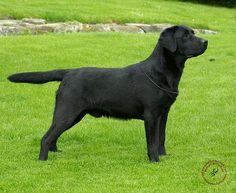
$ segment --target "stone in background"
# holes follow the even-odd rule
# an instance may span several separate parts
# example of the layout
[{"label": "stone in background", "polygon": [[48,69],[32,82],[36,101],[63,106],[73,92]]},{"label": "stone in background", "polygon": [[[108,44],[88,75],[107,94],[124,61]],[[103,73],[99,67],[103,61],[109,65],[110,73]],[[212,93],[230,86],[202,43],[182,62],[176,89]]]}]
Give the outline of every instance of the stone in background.
[{"label": "stone in background", "polygon": [[[42,19],[25,18],[21,20],[0,20],[0,36],[7,35],[13,35],[32,34],[55,33],[66,33],[89,32],[117,32],[140,33],[151,33],[160,32],[169,27],[173,25],[169,24],[150,24],[136,23],[118,24],[114,23],[108,24],[83,24],[79,22],[69,22],[47,23],[46,20]],[[206,29],[194,29],[196,33],[210,34],[214,35],[218,32]]]}]

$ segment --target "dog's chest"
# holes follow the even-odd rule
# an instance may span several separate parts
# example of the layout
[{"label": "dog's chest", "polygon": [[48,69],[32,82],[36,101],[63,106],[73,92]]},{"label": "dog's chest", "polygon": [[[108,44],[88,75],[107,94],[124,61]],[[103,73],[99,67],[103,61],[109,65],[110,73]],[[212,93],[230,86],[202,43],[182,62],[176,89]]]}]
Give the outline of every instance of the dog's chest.
[{"label": "dog's chest", "polygon": [[171,106],[175,101],[177,97],[177,95],[173,95],[168,93],[163,92],[162,94],[159,94],[151,98],[150,98],[148,102],[151,107],[152,105],[152,108],[167,108],[171,107]]}]

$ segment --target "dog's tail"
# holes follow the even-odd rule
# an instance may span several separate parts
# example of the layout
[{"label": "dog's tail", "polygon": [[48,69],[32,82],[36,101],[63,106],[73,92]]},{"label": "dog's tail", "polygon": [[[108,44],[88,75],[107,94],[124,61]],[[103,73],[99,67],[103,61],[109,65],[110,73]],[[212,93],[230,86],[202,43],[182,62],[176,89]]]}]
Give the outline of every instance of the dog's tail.
[{"label": "dog's tail", "polygon": [[70,70],[66,69],[62,70],[56,70],[44,72],[27,72],[14,74],[8,77],[8,80],[12,82],[22,83],[26,83],[41,84],[46,83],[52,81],[61,81],[64,77]]}]

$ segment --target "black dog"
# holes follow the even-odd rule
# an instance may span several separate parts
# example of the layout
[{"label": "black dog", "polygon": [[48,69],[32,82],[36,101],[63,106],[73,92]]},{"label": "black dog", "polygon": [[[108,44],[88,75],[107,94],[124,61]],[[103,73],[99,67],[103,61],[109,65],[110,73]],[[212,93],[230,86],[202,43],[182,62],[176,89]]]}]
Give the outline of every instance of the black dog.
[{"label": "black dog", "polygon": [[48,156],[48,151],[57,151],[57,141],[61,134],[77,123],[88,113],[95,117],[107,116],[108,117],[115,117],[123,119],[139,119],[144,120],[145,126],[148,154],[150,161],[155,162],[159,161],[159,155],[166,155],[165,146],[165,130],[169,109],[176,99],[178,92],[178,86],[183,70],[186,59],[202,54],[206,50],[208,42],[206,40],[196,37],[193,30],[185,26],[174,26],[165,30],[161,33],[159,41],[151,55],[145,60],[133,65],[123,68],[82,68],[74,69],[56,70],[45,72],[28,72],[11,75],[8,79],[13,82],[19,82],[40,84],[52,81],[62,81],[56,95],[56,101],[54,115],[51,127],[43,137],[41,143],[41,150],[39,156],[39,160],[47,160]]}]

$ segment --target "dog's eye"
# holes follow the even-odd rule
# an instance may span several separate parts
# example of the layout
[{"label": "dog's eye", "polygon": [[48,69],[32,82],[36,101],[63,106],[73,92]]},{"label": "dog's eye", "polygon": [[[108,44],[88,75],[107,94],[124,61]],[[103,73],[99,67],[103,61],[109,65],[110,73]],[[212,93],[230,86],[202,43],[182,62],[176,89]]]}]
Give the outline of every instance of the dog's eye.
[{"label": "dog's eye", "polygon": [[184,36],[184,38],[189,38],[190,37],[190,33],[185,33]]}]

